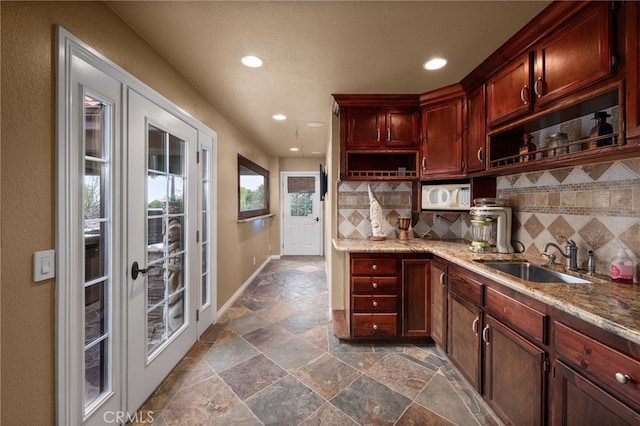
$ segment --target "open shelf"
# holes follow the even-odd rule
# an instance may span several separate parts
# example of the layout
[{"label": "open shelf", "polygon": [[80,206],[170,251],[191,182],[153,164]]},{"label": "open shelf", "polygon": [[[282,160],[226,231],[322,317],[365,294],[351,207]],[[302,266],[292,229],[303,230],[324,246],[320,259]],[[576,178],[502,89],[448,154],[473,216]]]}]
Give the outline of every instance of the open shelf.
[{"label": "open shelf", "polygon": [[418,171],[417,167],[418,155],[417,151],[382,151],[374,152],[346,151],[345,172],[345,178],[352,180],[418,180]]},{"label": "open shelf", "polygon": [[[488,156],[487,169],[494,172],[506,172],[524,167],[532,169],[551,162],[558,163],[589,158],[614,150],[625,144],[622,128],[623,122],[619,118],[621,112],[619,107],[620,98],[624,96],[620,86],[616,85],[603,92],[574,104],[568,105],[523,119],[511,125],[491,132],[487,139]],[[595,138],[588,136],[594,123],[594,114],[599,111],[608,111],[612,116],[608,123],[613,125],[613,133]],[[533,135],[536,151],[522,155],[519,151],[524,132]],[[558,132],[567,133],[568,142],[555,146],[547,146],[547,137]]]}]

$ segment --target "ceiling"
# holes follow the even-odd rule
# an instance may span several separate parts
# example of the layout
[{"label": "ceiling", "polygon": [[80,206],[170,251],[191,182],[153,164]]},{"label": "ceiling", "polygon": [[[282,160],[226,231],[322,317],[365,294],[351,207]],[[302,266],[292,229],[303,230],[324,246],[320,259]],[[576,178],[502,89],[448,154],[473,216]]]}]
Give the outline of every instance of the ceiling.
[{"label": "ceiling", "polygon": [[[547,5],[549,1],[327,1],[291,1],[287,2],[255,1],[116,1],[107,4],[182,74],[243,132],[270,155],[278,157],[324,157],[328,143],[331,114],[331,94],[419,94],[460,81]],[[447,67],[436,71],[426,71],[421,65],[435,55],[448,59]],[[263,67],[255,69],[244,67],[239,60],[248,54],[259,56],[264,62]],[[311,121],[321,121],[324,126],[313,128],[305,125]],[[286,121],[274,121],[273,114],[286,114]],[[291,147],[299,148],[298,152],[289,151]]]}]

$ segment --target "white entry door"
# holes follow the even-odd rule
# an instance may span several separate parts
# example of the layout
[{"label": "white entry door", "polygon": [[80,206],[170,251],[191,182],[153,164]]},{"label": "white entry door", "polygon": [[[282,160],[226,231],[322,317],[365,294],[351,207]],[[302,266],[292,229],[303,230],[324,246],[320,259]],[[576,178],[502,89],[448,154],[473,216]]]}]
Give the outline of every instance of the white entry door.
[{"label": "white entry door", "polygon": [[128,228],[127,232],[128,250],[128,269],[127,292],[128,302],[127,409],[130,413],[138,409],[196,341],[196,323],[197,289],[192,283],[200,282],[201,278],[196,269],[197,255],[196,233],[198,222],[197,184],[198,180],[196,158],[198,146],[197,129],[130,89],[128,95]]},{"label": "white entry door", "polygon": [[283,255],[322,255],[322,211],[320,197],[320,177],[318,172],[281,172],[282,189],[283,233]]}]

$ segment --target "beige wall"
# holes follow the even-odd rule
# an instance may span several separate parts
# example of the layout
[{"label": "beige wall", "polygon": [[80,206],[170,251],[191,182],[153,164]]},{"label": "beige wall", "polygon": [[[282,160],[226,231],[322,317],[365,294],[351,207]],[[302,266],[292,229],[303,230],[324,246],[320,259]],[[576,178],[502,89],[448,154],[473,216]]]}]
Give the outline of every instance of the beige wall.
[{"label": "beige wall", "polygon": [[0,260],[1,282],[1,386],[4,390],[1,403],[1,424],[54,424],[55,281],[32,282],[32,252],[55,248],[55,35],[55,26],[60,25],[218,133],[218,305],[222,306],[254,271],[251,258],[266,259],[277,217],[250,225],[237,223],[236,157],[238,152],[268,169],[275,163],[240,132],[172,67],[101,2],[11,2],[1,1],[1,140],[0,189],[2,256]]}]

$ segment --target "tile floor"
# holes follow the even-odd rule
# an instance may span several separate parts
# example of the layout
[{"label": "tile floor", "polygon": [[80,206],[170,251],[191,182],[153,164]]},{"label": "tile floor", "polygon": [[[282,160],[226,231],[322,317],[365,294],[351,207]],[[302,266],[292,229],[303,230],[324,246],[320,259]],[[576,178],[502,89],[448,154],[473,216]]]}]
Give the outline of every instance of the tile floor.
[{"label": "tile floor", "polygon": [[225,314],[206,332],[141,408],[152,413],[153,425],[394,425],[495,425],[499,423],[433,344],[357,344],[344,342],[333,336],[324,263],[324,258],[290,256],[271,261]]}]

